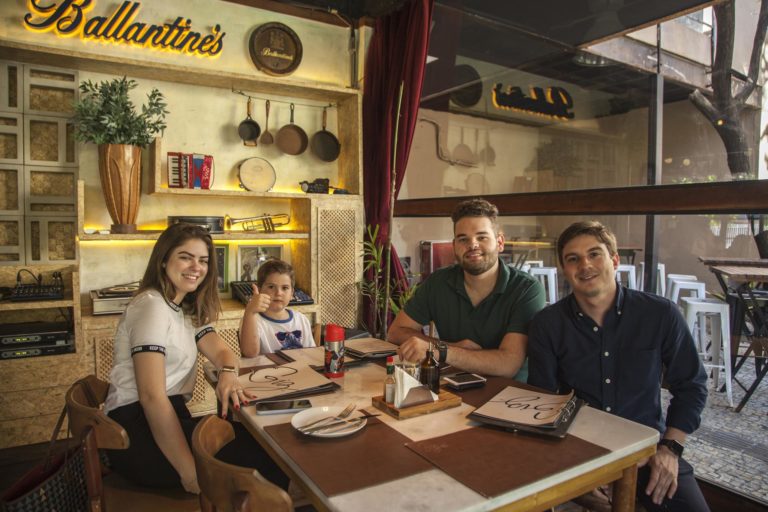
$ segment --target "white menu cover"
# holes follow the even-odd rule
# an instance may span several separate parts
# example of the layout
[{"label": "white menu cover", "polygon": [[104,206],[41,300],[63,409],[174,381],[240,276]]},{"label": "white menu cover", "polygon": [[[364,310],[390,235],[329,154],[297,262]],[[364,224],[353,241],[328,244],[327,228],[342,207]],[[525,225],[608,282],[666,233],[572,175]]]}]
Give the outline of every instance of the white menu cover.
[{"label": "white menu cover", "polygon": [[265,368],[252,371],[247,374],[241,375],[238,379],[243,388],[252,396],[254,401],[263,401],[273,399],[301,396],[330,391],[339,387],[323,375],[312,369],[308,364],[298,361],[271,368]]}]

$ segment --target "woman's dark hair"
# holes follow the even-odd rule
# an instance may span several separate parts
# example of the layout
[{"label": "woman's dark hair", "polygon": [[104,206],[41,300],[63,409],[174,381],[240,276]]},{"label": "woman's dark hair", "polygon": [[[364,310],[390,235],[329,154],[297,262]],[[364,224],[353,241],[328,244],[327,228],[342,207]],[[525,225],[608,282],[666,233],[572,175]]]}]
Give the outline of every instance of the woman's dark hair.
[{"label": "woman's dark hair", "polygon": [[217,321],[220,310],[220,301],[218,296],[217,273],[218,268],[212,239],[207,230],[199,226],[185,223],[178,223],[169,227],[161,234],[153,248],[148,264],[140,285],[139,292],[149,289],[159,290],[170,303],[176,297],[176,290],[165,271],[164,267],[173,251],[189,240],[198,239],[206,244],[208,251],[208,271],[202,282],[194,292],[186,294],[182,302],[184,312],[191,315],[196,326]]},{"label": "woman's dark hair", "polygon": [[291,284],[295,289],[295,280],[293,267],[289,264],[279,259],[269,259],[260,265],[258,269],[256,283],[258,287],[264,286],[263,285],[269,275],[275,273],[288,275],[291,280]]}]

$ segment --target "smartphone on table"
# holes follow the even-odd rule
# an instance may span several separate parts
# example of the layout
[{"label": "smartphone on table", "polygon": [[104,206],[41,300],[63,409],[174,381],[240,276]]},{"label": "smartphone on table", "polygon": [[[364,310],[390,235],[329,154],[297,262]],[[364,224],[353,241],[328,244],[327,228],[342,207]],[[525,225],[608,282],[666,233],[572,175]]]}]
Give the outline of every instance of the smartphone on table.
[{"label": "smartphone on table", "polygon": [[255,404],[255,409],[257,414],[265,415],[270,414],[281,414],[298,412],[312,407],[310,400],[304,399],[299,399],[297,400],[291,400],[271,401],[259,402]]},{"label": "smartphone on table", "polygon": [[447,386],[453,389],[460,390],[482,386],[487,382],[485,378],[476,374],[465,372],[445,376],[444,379]]}]

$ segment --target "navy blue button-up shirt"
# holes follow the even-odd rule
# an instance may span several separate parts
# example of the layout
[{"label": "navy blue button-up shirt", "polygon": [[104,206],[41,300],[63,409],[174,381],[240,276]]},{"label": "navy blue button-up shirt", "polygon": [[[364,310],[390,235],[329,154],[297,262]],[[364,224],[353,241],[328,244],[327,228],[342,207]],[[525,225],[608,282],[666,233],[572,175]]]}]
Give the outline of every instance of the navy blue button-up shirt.
[{"label": "navy blue button-up shirt", "polygon": [[614,305],[606,314],[601,328],[582,310],[572,294],[540,312],[532,322],[528,338],[529,384],[565,394],[573,389],[578,396],[594,407],[657,429],[662,433],[666,430],[660,404],[660,389],[663,374],[672,396],[666,415],[666,425],[690,434],[699,427],[701,413],[706,401],[706,376],[687,326],[676,305],[659,296],[618,287]]}]

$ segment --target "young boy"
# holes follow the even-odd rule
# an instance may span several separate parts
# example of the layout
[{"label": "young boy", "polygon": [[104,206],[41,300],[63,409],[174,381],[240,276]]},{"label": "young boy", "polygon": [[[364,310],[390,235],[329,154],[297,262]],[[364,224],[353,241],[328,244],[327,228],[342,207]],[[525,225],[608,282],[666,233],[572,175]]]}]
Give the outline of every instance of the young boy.
[{"label": "young boy", "polygon": [[293,268],[284,261],[273,259],[265,262],[258,268],[256,284],[252,285],[253,295],[246,307],[240,327],[239,340],[242,357],[254,357],[262,353],[272,353],[278,350],[301,348],[315,346],[310,322],[304,314],[286,308],[292,297],[295,282]]}]

